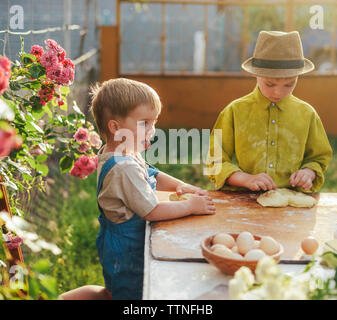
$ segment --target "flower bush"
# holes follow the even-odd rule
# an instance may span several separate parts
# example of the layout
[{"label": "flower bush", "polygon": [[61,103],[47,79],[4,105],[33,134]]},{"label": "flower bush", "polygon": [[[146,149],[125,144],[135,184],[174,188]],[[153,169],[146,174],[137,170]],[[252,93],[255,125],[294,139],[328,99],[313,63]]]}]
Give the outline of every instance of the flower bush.
[{"label": "flower bush", "polygon": [[[72,61],[66,57],[66,52],[58,43],[51,39],[45,40],[45,48],[34,44],[28,54],[24,52],[24,43],[22,38],[21,50],[18,55],[18,60],[12,62],[5,57],[0,56],[0,177],[8,192],[12,214],[20,216],[24,215],[18,194],[23,191],[29,193],[34,189],[45,191],[45,178],[49,173],[48,161],[58,158],[60,171],[83,179],[94,172],[97,168],[97,157],[94,153],[101,147],[102,143],[92,124],[86,120],[85,116],[74,101],[71,107],[72,111],[68,110],[67,96],[70,91],[69,86],[74,82],[75,67]],[[34,251],[34,244],[31,239],[18,234],[16,230],[8,230],[9,219],[3,227],[3,241],[7,248],[15,248],[23,242]],[[47,244],[40,240],[40,246],[48,248]],[[0,197],[4,196],[0,192]]]}]

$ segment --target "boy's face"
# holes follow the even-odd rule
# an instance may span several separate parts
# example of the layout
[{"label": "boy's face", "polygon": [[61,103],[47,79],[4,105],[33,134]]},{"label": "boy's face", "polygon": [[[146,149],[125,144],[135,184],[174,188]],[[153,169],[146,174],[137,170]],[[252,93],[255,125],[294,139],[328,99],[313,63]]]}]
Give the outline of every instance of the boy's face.
[{"label": "boy's face", "polygon": [[298,77],[284,78],[268,78],[256,76],[259,88],[261,92],[265,97],[271,101],[276,103],[278,102],[287,96],[292,93],[296,85]]},{"label": "boy's face", "polygon": [[129,113],[127,117],[118,121],[121,133],[125,132],[126,134],[130,133],[127,137],[127,141],[125,142],[125,146],[128,151],[135,152],[141,152],[149,148],[151,144],[150,141],[155,133],[155,125],[159,116],[159,112],[154,108],[150,106],[146,105],[140,105]]}]

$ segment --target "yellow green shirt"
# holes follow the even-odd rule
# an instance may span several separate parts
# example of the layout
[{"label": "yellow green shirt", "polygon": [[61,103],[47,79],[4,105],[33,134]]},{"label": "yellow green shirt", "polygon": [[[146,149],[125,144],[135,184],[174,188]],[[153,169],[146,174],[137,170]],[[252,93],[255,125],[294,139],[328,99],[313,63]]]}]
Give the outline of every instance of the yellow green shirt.
[{"label": "yellow green shirt", "polygon": [[[290,187],[289,179],[292,173],[303,168],[310,168],[317,173],[311,190],[307,191],[297,188],[301,192],[317,192],[322,186],[324,182],[324,173],[332,157],[332,150],[320,118],[312,106],[290,94],[278,103],[273,103],[263,96],[257,85],[253,92],[232,102],[224,108],[218,117],[210,136],[210,147],[207,160],[208,178],[216,184],[216,189],[233,190],[244,190],[243,188],[226,185],[226,180],[234,171],[241,171],[251,174],[267,173],[279,188]],[[220,133],[215,134],[215,129],[222,129]],[[233,163],[234,155],[238,164]]]}]

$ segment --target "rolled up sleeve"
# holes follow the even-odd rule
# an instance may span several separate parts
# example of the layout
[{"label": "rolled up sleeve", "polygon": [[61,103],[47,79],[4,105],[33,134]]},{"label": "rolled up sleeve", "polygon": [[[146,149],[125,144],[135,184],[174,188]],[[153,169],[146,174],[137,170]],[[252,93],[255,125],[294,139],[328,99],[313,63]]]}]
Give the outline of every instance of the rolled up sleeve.
[{"label": "rolled up sleeve", "polygon": [[[300,169],[309,168],[316,172],[316,177],[313,182],[313,185],[310,192],[317,192],[323,186],[324,182],[324,174],[332,158],[332,149],[328,139],[322,123],[317,113],[314,113],[312,119],[307,140],[303,162]],[[300,190],[304,192],[309,192],[304,190]]]}]

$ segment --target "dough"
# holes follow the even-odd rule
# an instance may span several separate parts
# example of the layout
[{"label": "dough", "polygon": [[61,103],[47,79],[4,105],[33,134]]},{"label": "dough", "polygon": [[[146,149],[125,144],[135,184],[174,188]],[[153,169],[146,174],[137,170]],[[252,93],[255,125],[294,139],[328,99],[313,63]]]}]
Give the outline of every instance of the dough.
[{"label": "dough", "polygon": [[284,207],[288,205],[295,207],[313,207],[317,203],[316,199],[311,196],[305,194],[301,192],[298,192],[284,188],[276,190],[271,190],[261,195],[257,198],[257,202],[263,206],[270,207]]},{"label": "dough", "polygon": [[288,198],[279,192],[275,190],[271,190],[269,191],[264,193],[257,198],[257,202],[263,206],[266,207],[286,207],[288,204]]},{"label": "dough", "polygon": [[172,201],[177,201],[188,200],[193,193],[185,193],[180,196],[179,196],[175,193],[173,193],[169,195],[169,200]]}]

